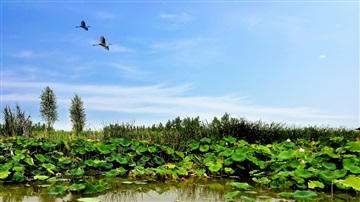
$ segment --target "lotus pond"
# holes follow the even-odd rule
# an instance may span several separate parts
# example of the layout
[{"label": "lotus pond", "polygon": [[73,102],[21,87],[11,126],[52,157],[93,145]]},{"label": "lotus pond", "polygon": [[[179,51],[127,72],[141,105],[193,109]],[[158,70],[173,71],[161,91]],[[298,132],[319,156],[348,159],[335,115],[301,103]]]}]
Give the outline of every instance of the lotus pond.
[{"label": "lotus pond", "polygon": [[[173,196],[164,201],[222,201],[226,200],[253,201],[259,200],[268,201],[280,200],[317,201],[337,200],[346,201],[358,201],[360,188],[360,141],[347,141],[343,137],[325,138],[319,141],[308,141],[303,139],[291,140],[265,145],[253,144],[228,136],[219,140],[208,138],[203,138],[199,141],[194,141],[176,150],[167,144],[159,144],[144,140],[132,140],[121,138],[111,138],[100,141],[87,140],[79,138],[56,141],[45,138],[38,139],[19,137],[10,137],[0,142],[0,175],[1,183],[0,192],[3,201],[23,201],[25,197],[35,197],[39,201],[54,201],[58,198],[67,201],[75,201],[80,198],[97,198],[103,201],[125,201],[157,201],[168,195]],[[112,200],[106,197],[114,197]]]}]

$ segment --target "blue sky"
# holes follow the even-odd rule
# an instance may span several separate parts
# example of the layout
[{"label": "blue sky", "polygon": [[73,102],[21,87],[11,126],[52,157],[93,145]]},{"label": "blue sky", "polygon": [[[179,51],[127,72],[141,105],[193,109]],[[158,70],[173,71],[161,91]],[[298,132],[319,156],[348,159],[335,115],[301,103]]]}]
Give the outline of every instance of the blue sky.
[{"label": "blue sky", "polygon": [[[196,117],[208,122],[228,112],[232,117],[244,117],[251,121],[278,122],[299,126],[359,127],[359,1],[337,2],[322,1],[292,2],[269,1],[253,2],[160,1],[154,2],[97,2],[65,1],[61,2],[41,1],[21,2],[1,1],[1,109],[8,105],[14,108],[17,102],[26,113],[31,115],[33,122],[41,122],[39,97],[46,86],[50,87],[57,96],[59,119],[54,125],[55,129],[71,130],[69,110],[71,100],[76,93],[83,99],[87,117],[87,128],[98,129],[108,123],[132,122],[136,125],[148,125],[164,123],[175,118]],[[113,44],[108,51],[99,46],[91,46],[99,41],[100,36],[105,36],[107,43]],[[83,19],[90,27],[88,31],[76,28]]]}]

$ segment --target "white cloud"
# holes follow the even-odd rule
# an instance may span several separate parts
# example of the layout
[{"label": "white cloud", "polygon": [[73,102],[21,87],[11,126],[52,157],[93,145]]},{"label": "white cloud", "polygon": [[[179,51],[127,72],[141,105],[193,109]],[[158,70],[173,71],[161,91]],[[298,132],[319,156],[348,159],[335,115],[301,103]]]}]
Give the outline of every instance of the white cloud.
[{"label": "white cloud", "polygon": [[97,17],[104,20],[109,19],[113,19],[115,16],[112,14],[108,12],[104,11],[101,11],[97,13]]},{"label": "white cloud", "polygon": [[323,55],[319,55],[319,59],[324,59],[328,56],[321,54]]},{"label": "white cloud", "polygon": [[12,56],[22,58],[29,58],[33,56],[34,56],[34,55],[33,51],[27,50],[22,50],[18,52],[12,54]]},{"label": "white cloud", "polygon": [[190,21],[191,21],[192,18],[186,13],[184,11],[183,13],[177,14],[159,14],[159,18],[160,17],[164,19],[176,22],[182,23],[186,23]]},{"label": "white cloud", "polygon": [[[96,114],[108,114],[104,117],[95,116],[98,119],[117,121],[118,117],[126,114],[138,119],[140,124],[156,124],[162,117],[163,122],[178,116],[183,117],[194,117],[199,116],[203,119],[210,120],[216,116],[221,116],[226,112],[252,120],[275,121],[300,124],[342,123],[346,123],[350,119],[354,119],[354,117],[327,114],[308,107],[263,106],[254,104],[245,96],[240,96],[235,94],[231,94],[219,96],[197,96],[191,95],[193,86],[189,84],[185,84],[174,86],[163,84],[136,87],[132,86],[110,85],[80,85],[59,83],[37,82],[26,82],[11,80],[4,80],[2,84],[4,89],[8,89],[17,93],[12,93],[2,92],[2,99],[3,103],[7,103],[17,101],[34,103],[37,107],[39,94],[44,87],[49,86],[54,91],[58,98],[58,105],[68,107],[69,101],[75,93],[81,96],[84,101],[86,110]],[[88,123],[99,126],[100,123],[95,123],[94,120],[89,119]],[[148,117],[143,119],[137,117]]]}]

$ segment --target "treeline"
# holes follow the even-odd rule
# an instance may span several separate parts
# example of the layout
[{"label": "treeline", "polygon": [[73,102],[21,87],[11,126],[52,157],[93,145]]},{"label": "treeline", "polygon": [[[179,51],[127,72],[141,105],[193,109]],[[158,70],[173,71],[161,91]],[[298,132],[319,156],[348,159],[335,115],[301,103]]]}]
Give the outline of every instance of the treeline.
[{"label": "treeline", "polygon": [[[17,103],[14,109],[12,109],[7,104],[2,111],[3,115],[3,122],[0,126],[0,135],[5,136],[24,136],[29,137],[33,132],[38,131],[45,131],[48,135],[53,129],[53,125],[58,119],[58,111],[57,98],[55,94],[48,85],[42,92],[39,98],[40,100],[40,113],[42,118],[45,123],[42,125],[39,123],[33,125],[32,123],[31,116],[26,114]],[[70,118],[72,123],[72,127],[76,135],[80,134],[85,128],[86,116],[84,105],[81,97],[76,94],[71,100],[71,105],[69,109]]]},{"label": "treeline", "polygon": [[229,135],[238,139],[242,139],[250,143],[269,144],[277,142],[281,142],[287,139],[305,139],[311,141],[316,141],[325,138],[337,137],[341,136],[350,141],[360,137],[360,133],[354,130],[345,128],[335,128],[311,126],[303,127],[289,126],[283,123],[267,123],[260,121],[250,121],[244,118],[232,118],[227,112],[219,119],[216,117],[210,122],[200,120],[199,117],[193,118],[186,118],[182,119],[178,117],[173,120],[169,120],[164,126],[162,123],[148,127],[142,126],[136,126],[130,123],[115,123],[106,125],[103,129],[104,138],[118,137],[132,139],[145,140],[149,140],[155,143],[163,144],[166,143],[172,145],[174,149],[179,149],[193,141],[200,141],[200,139],[205,137],[218,140]]}]

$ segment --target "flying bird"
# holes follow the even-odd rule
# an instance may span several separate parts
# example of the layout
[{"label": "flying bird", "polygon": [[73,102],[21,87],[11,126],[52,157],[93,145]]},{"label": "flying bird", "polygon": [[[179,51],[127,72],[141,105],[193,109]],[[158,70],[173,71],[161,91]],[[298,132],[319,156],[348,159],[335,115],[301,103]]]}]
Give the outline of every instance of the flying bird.
[{"label": "flying bird", "polygon": [[86,30],[87,31],[89,30],[87,29],[91,26],[86,26],[86,25],[85,21],[81,21],[81,25],[80,26],[76,26],[76,28],[82,28]]},{"label": "flying bird", "polygon": [[98,46],[98,45],[103,47],[104,49],[109,50],[109,46],[113,44],[110,44],[106,45],[106,42],[104,37],[102,35],[100,38],[100,43],[96,44],[93,44],[93,46]]}]

